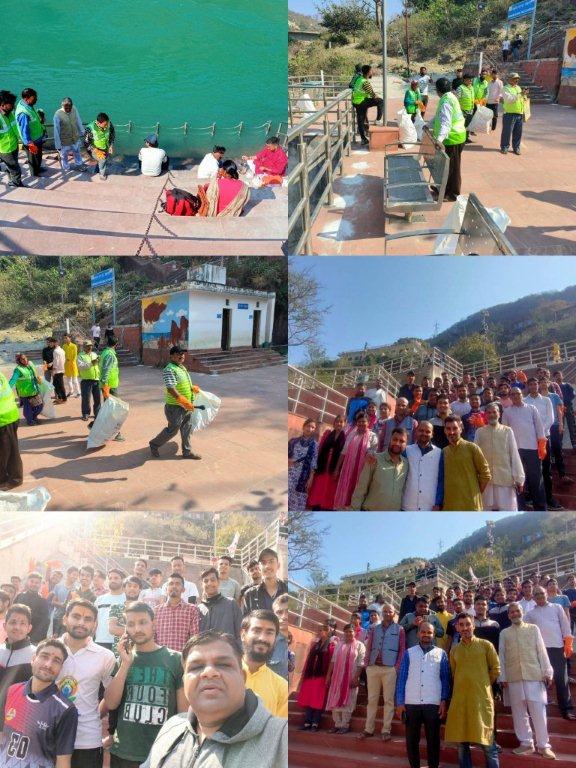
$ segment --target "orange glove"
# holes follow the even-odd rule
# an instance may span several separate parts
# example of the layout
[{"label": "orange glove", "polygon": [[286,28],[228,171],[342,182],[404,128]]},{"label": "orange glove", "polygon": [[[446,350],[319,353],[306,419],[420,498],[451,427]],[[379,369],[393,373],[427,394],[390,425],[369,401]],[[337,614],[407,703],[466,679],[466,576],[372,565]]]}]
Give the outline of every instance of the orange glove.
[{"label": "orange glove", "polygon": [[26,146],[28,147],[27,148],[30,153],[34,155],[38,154],[39,150],[37,145],[32,142]]},{"label": "orange glove", "polygon": [[200,390],[199,386],[195,385],[192,386],[192,391],[194,394],[198,394],[200,391]]},{"label": "orange glove", "polygon": [[542,461],[546,458],[547,452],[547,440],[544,438],[538,440],[538,458]]},{"label": "orange glove", "polygon": [[183,396],[179,395],[177,399],[178,403],[186,410],[189,411],[193,411],[194,407],[192,403]]},{"label": "orange glove", "polygon": [[105,401],[110,395],[110,389],[109,385],[105,384],[102,387],[102,394]]},{"label": "orange glove", "polygon": [[573,636],[567,636],[563,638],[564,648],[564,656],[566,659],[570,659],[572,655],[573,651]]}]

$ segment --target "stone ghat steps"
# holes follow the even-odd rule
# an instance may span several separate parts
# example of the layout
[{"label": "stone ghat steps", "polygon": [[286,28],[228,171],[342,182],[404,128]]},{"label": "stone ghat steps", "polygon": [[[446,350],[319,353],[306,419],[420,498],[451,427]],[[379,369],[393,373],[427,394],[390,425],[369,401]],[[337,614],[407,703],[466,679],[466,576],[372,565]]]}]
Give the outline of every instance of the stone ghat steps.
[{"label": "stone ghat steps", "polygon": [[[316,733],[302,732],[290,725],[289,734],[289,768],[331,768],[342,766],[349,768],[365,768],[372,765],[388,768],[405,768],[408,764],[404,737],[393,737],[391,741],[384,743],[376,737],[361,742],[357,740],[355,734],[333,735],[321,732]],[[540,768],[548,762],[537,754],[520,756],[514,755],[511,750],[503,749],[499,757],[500,768]],[[457,751],[456,747],[442,745],[441,750],[441,766],[458,766]],[[559,768],[573,768],[576,764],[576,755],[556,752],[557,760],[549,762]],[[480,767],[485,765],[483,753],[476,748],[472,748],[473,765]],[[423,762],[426,754],[425,740],[421,740],[420,748]]]},{"label": "stone ghat steps", "polygon": [[241,348],[227,352],[190,352],[192,370],[212,374],[221,374],[263,367],[280,365],[285,363],[285,358],[274,350],[267,348]]},{"label": "stone ghat steps", "polygon": [[[172,217],[160,211],[159,202],[164,199],[163,187],[185,187],[194,192],[197,186],[189,171],[171,171],[170,177],[146,177],[111,173],[106,181],[87,173],[72,172],[63,176],[53,157],[45,160],[46,174],[36,180],[24,175],[25,188],[11,189],[4,186],[5,174],[0,179],[0,220],[4,221],[0,238],[0,253],[20,253],[52,255],[153,255],[172,256],[195,255],[282,255],[282,245],[287,233],[287,189],[280,187],[251,190],[249,201],[241,217],[223,218]],[[142,240],[148,232],[148,241],[142,246]]]}]

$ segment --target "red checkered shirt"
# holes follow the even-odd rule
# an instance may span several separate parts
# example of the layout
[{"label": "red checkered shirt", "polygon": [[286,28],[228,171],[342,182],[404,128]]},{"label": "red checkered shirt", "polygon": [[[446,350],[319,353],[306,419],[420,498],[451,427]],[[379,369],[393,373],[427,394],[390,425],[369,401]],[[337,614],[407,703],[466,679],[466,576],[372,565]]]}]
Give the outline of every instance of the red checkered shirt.
[{"label": "red checkered shirt", "polygon": [[174,607],[167,603],[161,605],[155,610],[156,624],[156,642],[161,645],[166,645],[169,649],[181,652],[188,639],[199,632],[199,617],[197,605],[182,602]]}]

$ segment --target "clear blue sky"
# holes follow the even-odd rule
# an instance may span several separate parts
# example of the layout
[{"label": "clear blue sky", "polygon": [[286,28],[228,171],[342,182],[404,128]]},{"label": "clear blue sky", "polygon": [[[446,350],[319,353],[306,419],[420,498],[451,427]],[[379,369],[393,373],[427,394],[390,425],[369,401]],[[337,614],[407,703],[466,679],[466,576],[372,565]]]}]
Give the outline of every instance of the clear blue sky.
[{"label": "clear blue sky", "polygon": [[[484,526],[487,520],[500,520],[512,513],[484,512],[443,513],[405,512],[376,513],[364,512],[327,512],[323,513],[313,513],[322,528],[329,527],[319,556],[318,565],[328,571],[330,579],[336,581],[344,574],[362,571],[369,562],[372,569],[395,564],[408,556],[430,558],[438,557],[440,540],[444,552],[461,539]],[[291,575],[298,583],[307,584],[307,573],[299,572]]]},{"label": "clear blue sky", "polygon": [[[318,14],[317,9],[318,0],[289,0],[288,4],[289,10],[308,15],[315,16]],[[399,13],[402,7],[402,0],[388,0],[387,5],[387,19]]]},{"label": "clear blue sky", "polygon": [[[526,295],[560,289],[576,284],[576,257],[338,257],[295,257],[293,263],[297,269],[310,268],[321,287],[319,293],[321,305],[332,307],[319,330],[319,342],[324,345],[330,357],[335,357],[340,351],[362,348],[367,341],[369,346],[391,343],[402,337],[428,338],[433,335],[436,321],[439,333],[472,313],[497,304],[513,301]],[[290,351],[290,362],[297,363],[304,359],[305,350],[297,348]]]}]

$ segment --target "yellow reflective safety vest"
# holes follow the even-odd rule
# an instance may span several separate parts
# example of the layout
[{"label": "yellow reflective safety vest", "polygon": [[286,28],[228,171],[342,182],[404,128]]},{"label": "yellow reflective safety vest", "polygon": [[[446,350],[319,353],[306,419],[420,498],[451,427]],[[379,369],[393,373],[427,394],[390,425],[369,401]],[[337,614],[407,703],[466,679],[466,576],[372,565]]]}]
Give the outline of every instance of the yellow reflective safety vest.
[{"label": "yellow reflective safety vest", "polygon": [[99,126],[96,121],[92,121],[89,125],[93,138],[93,146],[104,151],[109,148],[110,122],[104,130]]},{"label": "yellow reflective safety vest", "polygon": [[[191,402],[193,402],[194,397],[192,389],[192,383],[190,375],[187,369],[183,366],[178,365],[170,361],[165,368],[165,371],[169,370],[176,377],[176,384],[175,388],[177,392]],[[171,405],[179,405],[178,401],[166,389],[166,396],[165,403]]]},{"label": "yellow reflective safety vest", "polygon": [[446,102],[450,103],[452,110],[452,119],[450,131],[447,137],[442,143],[446,146],[458,145],[465,142],[466,138],[465,120],[458,100],[453,93],[449,92],[440,97],[433,125],[433,135],[437,139],[440,133],[440,120],[439,116],[441,109]]},{"label": "yellow reflective safety vest", "polygon": [[93,362],[90,354],[82,352],[78,356],[78,361],[82,361],[84,363],[90,363],[89,367],[82,367],[78,366],[79,375],[82,380],[94,380],[98,381],[100,378],[100,371],[98,361],[96,358]]},{"label": "yellow reflective safety vest", "polygon": [[16,118],[23,113],[27,115],[29,122],[29,130],[31,141],[36,141],[44,136],[44,129],[37,111],[34,107],[21,100],[17,105],[15,113]]},{"label": "yellow reflective safety vest", "polygon": [[506,85],[504,88],[504,92],[511,95],[516,95],[516,101],[511,102],[504,100],[503,105],[503,109],[505,113],[518,114],[524,114],[524,99],[521,86]]},{"label": "yellow reflective safety vest", "polygon": [[6,376],[0,372],[0,428],[4,427],[12,423],[19,421],[20,416],[18,406],[12,390],[9,385],[9,382]]},{"label": "yellow reflective safety vest", "polygon": [[352,102],[354,105],[358,105],[370,97],[368,94],[363,88],[364,83],[368,80],[363,76],[359,76],[354,83],[352,95]]},{"label": "yellow reflective safety vest", "polygon": [[473,85],[467,86],[465,84],[461,84],[457,91],[458,101],[463,112],[472,112],[474,108],[475,93]]},{"label": "yellow reflective safety vest", "polygon": [[19,139],[19,135],[13,110],[11,112],[6,115],[0,112],[0,154],[7,154],[12,152],[18,148]]}]

